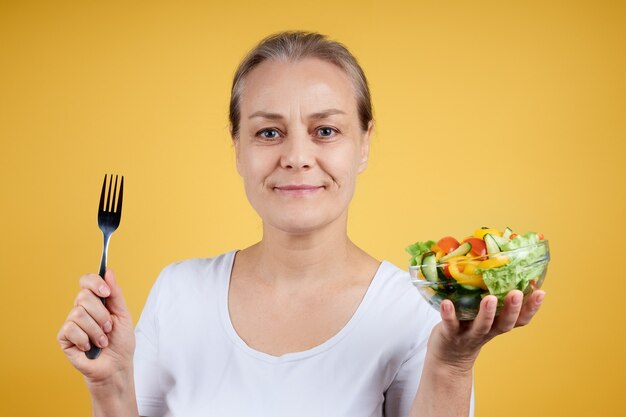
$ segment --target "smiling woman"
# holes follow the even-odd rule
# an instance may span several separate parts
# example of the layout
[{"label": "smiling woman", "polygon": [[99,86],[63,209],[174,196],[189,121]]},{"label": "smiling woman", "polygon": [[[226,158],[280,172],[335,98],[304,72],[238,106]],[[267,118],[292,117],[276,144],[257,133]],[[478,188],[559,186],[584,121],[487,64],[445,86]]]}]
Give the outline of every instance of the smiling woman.
[{"label": "smiling woman", "polygon": [[348,205],[353,195],[357,175],[366,168],[372,124],[371,120],[366,131],[360,129],[355,98],[349,77],[335,65],[315,58],[307,58],[292,62],[285,60],[268,60],[258,65],[248,76],[241,96],[240,125],[239,134],[234,138],[238,170],[242,176],[249,201],[264,221],[264,225],[295,233],[317,229],[333,222],[346,223]]},{"label": "smiling woman", "polygon": [[[263,40],[242,62],[233,81],[230,118],[238,171],[242,177],[247,196],[263,223],[263,238],[252,246],[210,258],[189,260],[165,267],[151,291],[135,331],[121,292],[110,270],[103,279],[94,274],[81,277],[81,291],[57,339],[72,364],[85,376],[96,416],[250,416],[462,416],[473,415],[472,368],[481,346],[495,336],[529,322],[539,307],[542,291],[536,291],[522,309],[520,291],[510,292],[501,315],[495,319],[496,298],[484,297],[478,317],[472,323],[459,323],[450,302],[441,303],[441,317],[414,291],[407,273],[385,261],[380,262],[356,246],[347,235],[348,208],[355,190],[357,176],[366,169],[373,124],[369,90],[362,69],[345,47],[316,33],[284,32]],[[97,360],[88,360],[84,354],[92,342],[104,349]],[[97,297],[108,297],[106,308]]]}]

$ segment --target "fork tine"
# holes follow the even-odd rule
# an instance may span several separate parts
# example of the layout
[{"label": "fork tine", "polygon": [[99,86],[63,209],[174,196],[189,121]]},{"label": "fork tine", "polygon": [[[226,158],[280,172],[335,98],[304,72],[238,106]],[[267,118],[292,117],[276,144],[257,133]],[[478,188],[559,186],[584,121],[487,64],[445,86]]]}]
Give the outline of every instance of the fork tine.
[{"label": "fork tine", "polygon": [[111,201],[111,206],[109,211],[112,212],[113,212],[114,208],[116,207],[115,204],[117,193],[117,187],[118,179],[118,175],[116,175],[115,178],[115,185],[113,188],[113,197]]},{"label": "fork tine", "polygon": [[99,205],[99,212],[102,212],[104,209],[104,204],[105,190],[106,186],[107,174],[105,174],[101,192],[100,200]]},{"label": "fork tine", "polygon": [[121,176],[121,181],[119,191],[119,196],[117,201],[117,205],[116,212],[118,215],[121,214],[122,206],[123,194],[124,180],[124,176]]},{"label": "fork tine", "polygon": [[109,186],[108,190],[107,199],[105,206],[105,210],[108,212],[112,211],[111,210],[111,189],[112,185],[113,175],[111,175],[109,181]]}]

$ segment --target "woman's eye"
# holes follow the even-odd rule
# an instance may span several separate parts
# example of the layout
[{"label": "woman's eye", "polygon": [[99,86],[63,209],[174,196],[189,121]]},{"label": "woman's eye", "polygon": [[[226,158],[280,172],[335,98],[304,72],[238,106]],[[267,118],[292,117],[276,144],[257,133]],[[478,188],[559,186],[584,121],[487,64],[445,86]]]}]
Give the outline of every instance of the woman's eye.
[{"label": "woman's eye", "polygon": [[279,132],[275,129],[264,129],[257,133],[257,135],[264,139],[275,139],[279,137]]},{"label": "woman's eye", "polygon": [[329,138],[334,136],[336,132],[336,130],[330,127],[322,127],[317,129],[318,135],[320,137],[325,138]]}]

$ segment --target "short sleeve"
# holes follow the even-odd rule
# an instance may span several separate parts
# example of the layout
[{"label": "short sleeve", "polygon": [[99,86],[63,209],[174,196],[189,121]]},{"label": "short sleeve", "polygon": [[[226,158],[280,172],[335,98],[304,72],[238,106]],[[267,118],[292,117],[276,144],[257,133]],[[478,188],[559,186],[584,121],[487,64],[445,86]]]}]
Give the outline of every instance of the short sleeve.
[{"label": "short sleeve", "polygon": [[[440,321],[440,317],[434,309],[430,309],[431,313],[427,317],[422,335],[426,334],[426,337],[421,337],[415,346],[401,366],[394,379],[385,394],[385,400],[384,413],[385,417],[406,417],[408,416],[417,392],[423,369],[426,354],[428,339],[433,327]],[[474,417],[474,389],[472,385],[469,417]]]},{"label": "short sleeve", "polygon": [[136,396],[139,416],[154,417],[164,416],[167,412],[164,393],[162,387],[160,375],[158,339],[158,310],[160,289],[163,281],[164,270],[156,281],[151,290],[135,330],[136,346],[134,356],[134,373]]}]

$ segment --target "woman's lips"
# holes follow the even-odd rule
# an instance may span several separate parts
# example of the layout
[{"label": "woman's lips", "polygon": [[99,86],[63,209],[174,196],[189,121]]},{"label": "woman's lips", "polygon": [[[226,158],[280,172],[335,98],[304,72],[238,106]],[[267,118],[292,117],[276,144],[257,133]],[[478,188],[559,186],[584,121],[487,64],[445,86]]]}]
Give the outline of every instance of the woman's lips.
[{"label": "woman's lips", "polygon": [[302,185],[287,185],[275,186],[274,189],[275,190],[282,194],[288,195],[295,196],[307,195],[312,194],[326,187],[323,186],[309,185],[306,184]]}]

